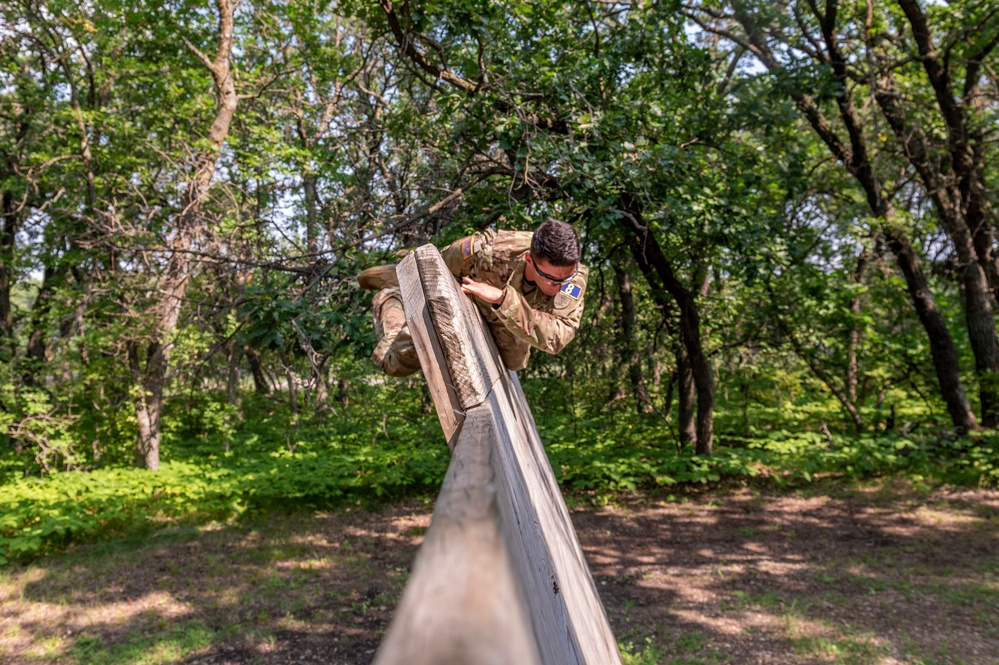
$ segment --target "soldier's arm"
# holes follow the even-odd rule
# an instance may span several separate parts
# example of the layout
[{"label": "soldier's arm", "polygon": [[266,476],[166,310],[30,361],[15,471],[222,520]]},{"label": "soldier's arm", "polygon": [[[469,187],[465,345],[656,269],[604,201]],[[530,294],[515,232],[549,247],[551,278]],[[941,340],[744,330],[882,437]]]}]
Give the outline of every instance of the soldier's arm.
[{"label": "soldier's arm", "polygon": [[542,351],[552,354],[558,353],[573,339],[580,324],[583,308],[583,291],[585,287],[585,279],[581,284],[575,283],[570,286],[578,288],[578,294],[574,296],[563,294],[567,302],[566,306],[557,308],[553,313],[542,312],[531,308],[522,294],[508,285],[504,290],[504,298],[497,308],[498,317],[505,327],[519,339]]},{"label": "soldier's arm", "polygon": [[459,280],[463,277],[472,275],[476,269],[477,263],[483,260],[483,248],[487,246],[489,238],[487,233],[477,233],[458,240],[445,247],[441,252],[444,261],[451,273]]}]

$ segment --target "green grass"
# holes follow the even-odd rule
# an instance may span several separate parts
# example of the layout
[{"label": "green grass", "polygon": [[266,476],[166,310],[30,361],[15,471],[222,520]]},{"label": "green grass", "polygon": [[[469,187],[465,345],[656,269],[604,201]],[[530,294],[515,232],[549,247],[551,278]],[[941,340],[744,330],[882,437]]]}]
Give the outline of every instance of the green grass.
[{"label": "green grass", "polygon": [[[386,620],[406,581],[406,565],[380,562],[383,538],[344,527],[352,515],[368,514],[350,507],[336,511],[295,510],[252,514],[234,524],[217,522],[173,524],[138,538],[133,536],[89,545],[31,565],[0,571],[0,583],[11,580],[8,598],[27,603],[14,612],[45,606],[54,618],[47,621],[27,620],[17,626],[22,634],[1,637],[28,642],[26,658],[48,663],[176,663],[196,660],[200,650],[287,648],[285,631],[316,634],[315,626]],[[946,621],[973,619],[981,636],[995,635],[996,583],[994,562],[985,563],[972,556],[955,556],[970,545],[978,550],[992,538],[978,522],[941,524],[940,536],[958,550],[944,557],[929,520],[926,534],[869,549],[853,557],[823,555],[808,562],[808,569],[792,579],[759,577],[753,587],[736,588],[745,575],[720,567],[709,570],[709,586],[720,594],[718,606],[749,633],[760,631],[765,642],[754,649],[775,649],[791,662],[874,665],[890,654],[908,663],[953,664],[968,635],[927,641],[925,635],[905,637],[914,624],[903,621],[889,628],[842,620],[858,616],[858,602],[879,612],[888,605],[911,617],[930,612]],[[734,665],[738,658],[725,642],[731,641],[708,625],[643,614],[644,605],[618,596],[611,615],[621,619],[616,629],[625,665]],[[138,602],[149,592],[164,592],[170,607],[152,607],[91,623],[70,620],[76,611],[118,603],[123,579],[128,581]],[[877,488],[898,482],[876,480],[856,485],[855,492],[871,509],[873,524],[882,509],[896,513],[922,501],[920,492],[882,504]],[[972,507],[948,500],[946,491],[929,496],[931,506],[983,521]],[[729,506],[725,491],[687,500],[709,519],[717,506]],[[727,528],[734,539],[775,537],[762,528],[751,534],[735,523]],[[398,534],[419,535],[423,527],[399,527]],[[417,498],[401,514],[407,514],[423,504]],[[737,490],[734,494],[745,499],[756,492]],[[372,628],[365,641],[370,645],[378,628]],[[923,565],[910,567],[906,555]],[[773,621],[753,624],[762,615]],[[621,577],[636,585],[641,578]],[[75,628],[68,636],[63,621]]]},{"label": "green grass", "polygon": [[876,665],[882,661],[882,657],[886,655],[884,648],[876,644],[871,634],[841,635],[832,638],[826,637],[794,637],[790,639],[796,653],[815,657],[826,663],[837,665]]},{"label": "green grass", "polygon": [[658,665],[663,662],[665,656],[651,638],[646,638],[644,647],[640,647],[636,650],[635,645],[631,642],[618,644],[622,657],[623,665]]},{"label": "green grass", "polygon": [[118,643],[108,643],[99,636],[84,633],[78,636],[73,644],[67,651],[67,655],[75,660],[78,665],[166,665],[180,662],[188,656],[208,647],[214,642],[215,632],[198,622],[190,622],[170,627],[155,636],[146,636],[130,634],[125,641]]},{"label": "green grass", "polygon": [[[25,478],[8,463],[0,501],[0,565],[60,549],[69,543],[128,534],[143,534],[173,523],[229,522],[253,511],[296,506],[326,508],[417,495],[434,496],[450,460],[434,415],[426,410],[417,388],[400,393],[398,384],[368,386],[364,404],[307,424],[290,416],[283,402],[247,397],[243,411],[255,415],[228,429],[210,419],[218,409],[177,409],[165,430],[161,469],[154,474],[125,465]],[[590,419],[550,410],[540,420],[539,430],[560,485],[578,501],[605,503],[624,493],[738,481],[802,487],[821,479],[902,475],[921,483],[951,482],[988,487],[999,486],[999,434],[957,440],[897,435],[827,436],[813,432],[756,428],[747,436],[719,435],[713,457],[703,457],[675,447],[672,429],[653,417],[619,418],[609,414]]]},{"label": "green grass", "polygon": [[719,650],[708,645],[709,637],[699,631],[686,631],[670,634],[667,639],[659,640],[647,636],[641,645],[636,646],[633,640],[623,641],[618,644],[624,665],[728,665],[734,662],[732,657]]}]

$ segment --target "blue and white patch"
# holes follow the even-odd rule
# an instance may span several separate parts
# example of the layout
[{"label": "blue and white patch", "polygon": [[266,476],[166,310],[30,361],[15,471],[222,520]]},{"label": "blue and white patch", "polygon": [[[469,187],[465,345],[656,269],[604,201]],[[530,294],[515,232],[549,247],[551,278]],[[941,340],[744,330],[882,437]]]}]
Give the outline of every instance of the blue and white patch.
[{"label": "blue and white patch", "polygon": [[560,292],[572,298],[577,300],[580,298],[582,290],[580,286],[570,282],[568,282],[561,287]]}]

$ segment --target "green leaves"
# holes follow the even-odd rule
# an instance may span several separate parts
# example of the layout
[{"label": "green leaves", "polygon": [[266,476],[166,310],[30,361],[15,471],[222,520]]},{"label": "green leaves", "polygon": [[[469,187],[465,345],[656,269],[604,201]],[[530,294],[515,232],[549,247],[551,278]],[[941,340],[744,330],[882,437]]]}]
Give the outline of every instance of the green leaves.
[{"label": "green leaves", "polygon": [[901,474],[922,481],[932,479],[982,487],[999,487],[999,438],[994,433],[980,438],[951,440],[930,435],[834,436],[798,427],[794,432],[783,429],[757,429],[744,438],[721,433],[719,446],[711,457],[695,456],[692,451],[677,452],[667,434],[650,422],[636,421],[615,428],[604,418],[569,424],[563,420],[541,426],[541,434],[559,482],[565,489],[579,492],[599,503],[605,503],[621,492],[652,491],[662,487],[698,485],[761,478],[780,485],[806,484],[827,478],[856,479]]},{"label": "green leaves", "polygon": [[373,450],[367,431],[346,434],[312,435],[312,439],[296,443],[295,451],[251,443],[244,435],[234,445],[241,453],[197,456],[186,462],[175,458],[184,448],[182,442],[171,449],[174,456],[155,474],[139,469],[104,469],[86,473],[54,474],[44,480],[24,480],[5,485],[0,504],[0,562],[37,555],[72,541],[110,536],[121,532],[152,527],[170,520],[233,519],[248,509],[287,505],[333,506],[365,499],[381,499],[416,492],[433,492],[439,486],[448,462],[447,446],[400,442]]}]

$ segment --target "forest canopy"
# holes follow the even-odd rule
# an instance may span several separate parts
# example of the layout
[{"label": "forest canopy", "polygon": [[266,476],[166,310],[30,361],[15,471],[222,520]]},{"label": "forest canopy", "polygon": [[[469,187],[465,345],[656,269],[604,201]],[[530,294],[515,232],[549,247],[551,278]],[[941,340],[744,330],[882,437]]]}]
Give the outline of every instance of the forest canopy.
[{"label": "forest canopy", "polygon": [[[358,288],[357,273],[427,242],[442,245],[480,229],[530,229],[551,216],[576,226],[591,274],[583,326],[573,345],[559,356],[536,354],[522,375],[540,424],[559,442],[593,429],[648,451],[730,454],[783,431],[839,450],[884,436],[901,449],[958,449],[979,482],[997,482],[990,431],[999,424],[999,341],[995,319],[999,281],[996,247],[999,2],[753,0],[648,2],[363,1],[70,2],[3,0],[0,27],[0,444],[3,479],[134,466],[155,470],[193,443],[229,455],[258,435],[293,453],[301,440],[390,438],[390,420],[410,439],[436,441],[428,399],[419,380],[385,381],[367,359],[374,344],[369,293]],[[367,463],[329,449],[348,476]],[[414,484],[431,486],[434,472],[413,471]],[[638,481],[665,477],[661,469],[638,473]],[[198,476],[172,469],[180,486]]]}]

